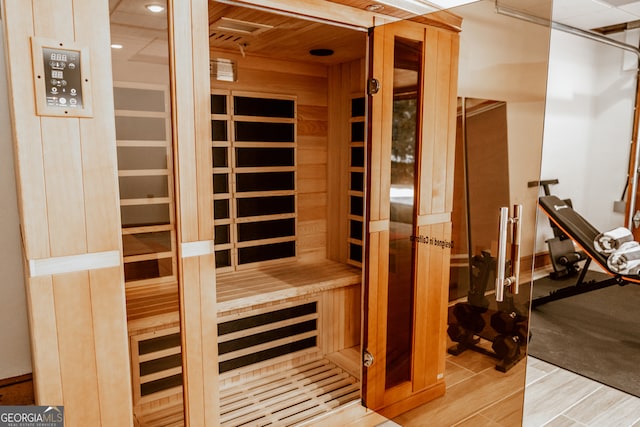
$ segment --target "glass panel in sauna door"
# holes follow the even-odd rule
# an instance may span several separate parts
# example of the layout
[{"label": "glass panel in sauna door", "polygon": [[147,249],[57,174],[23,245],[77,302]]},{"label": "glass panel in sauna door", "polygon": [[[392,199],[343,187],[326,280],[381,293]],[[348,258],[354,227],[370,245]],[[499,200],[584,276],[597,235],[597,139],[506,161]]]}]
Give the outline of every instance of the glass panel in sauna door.
[{"label": "glass panel in sauna door", "polygon": [[125,0],[111,3],[110,37],[113,44],[121,48],[112,48],[113,95],[115,111],[115,125],[125,287],[127,291],[126,307],[130,345],[133,411],[136,418],[163,402],[174,402],[172,415],[182,419],[182,373],[181,328],[179,322],[177,252],[174,185],[171,94],[170,87],[168,31],[167,12],[152,14],[135,0]]}]

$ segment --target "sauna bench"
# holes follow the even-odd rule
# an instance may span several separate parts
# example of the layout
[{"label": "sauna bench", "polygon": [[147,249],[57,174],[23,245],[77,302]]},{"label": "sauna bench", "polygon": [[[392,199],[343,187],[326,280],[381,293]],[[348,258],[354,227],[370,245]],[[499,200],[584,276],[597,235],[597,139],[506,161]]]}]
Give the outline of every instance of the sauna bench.
[{"label": "sauna bench", "polygon": [[[331,290],[361,284],[361,270],[349,265],[327,260],[313,261],[295,261],[264,266],[249,270],[222,273],[217,275],[217,312],[221,313],[318,293]],[[139,331],[163,325],[175,324],[179,323],[179,296],[176,282],[171,283],[148,285],[128,288],[126,292],[128,325],[130,331]]]},{"label": "sauna bench", "polygon": [[179,322],[179,296],[177,283],[173,282],[129,287],[125,290],[126,297],[127,317],[128,327],[129,331],[139,331],[160,326],[178,324]]},{"label": "sauna bench", "polygon": [[295,261],[264,266],[255,269],[217,274],[217,309],[218,313],[254,306],[261,304],[314,294],[334,289],[361,284],[361,270],[352,266],[328,260],[311,262],[307,261]]}]

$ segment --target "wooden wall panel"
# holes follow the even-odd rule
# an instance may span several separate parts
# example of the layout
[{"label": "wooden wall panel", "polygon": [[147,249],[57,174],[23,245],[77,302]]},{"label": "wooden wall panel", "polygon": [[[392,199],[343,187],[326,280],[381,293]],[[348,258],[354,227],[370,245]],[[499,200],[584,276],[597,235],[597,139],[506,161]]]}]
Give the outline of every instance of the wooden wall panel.
[{"label": "wooden wall panel", "polygon": [[420,197],[419,211],[420,215],[436,213],[448,213],[452,212],[455,153],[455,132],[457,84],[457,60],[459,45],[459,38],[457,34],[434,28],[426,28],[426,45],[427,55],[432,55],[425,65],[425,100],[423,107],[424,124],[422,138],[420,194],[427,197]]},{"label": "wooden wall panel", "polygon": [[[368,157],[368,169],[369,173],[368,186],[376,191],[368,191],[368,218],[371,222],[386,218],[388,219],[388,214],[383,218],[384,212],[380,205],[381,201],[380,198],[384,191],[382,188],[382,182],[383,144],[382,140],[384,131],[381,126],[372,126],[371,133],[368,138],[370,142],[367,148]],[[377,29],[372,41],[373,45],[371,49],[376,52],[375,61],[375,68],[369,71],[369,78],[374,78],[382,82],[387,71],[383,65],[385,48],[384,50],[385,34],[386,28],[383,26]],[[369,119],[370,123],[382,123],[384,103],[392,101],[392,97],[383,99],[381,95],[371,97],[371,109],[369,112]]]},{"label": "wooden wall panel", "polygon": [[183,390],[186,425],[207,425],[205,419],[206,415],[204,411],[205,407],[204,382],[215,378],[207,379],[205,376],[208,370],[205,362],[202,358],[203,348],[203,337],[198,334],[203,325],[202,320],[205,315],[199,302],[199,293],[200,283],[198,259],[194,258],[182,259],[180,263],[182,267],[180,287],[180,298],[182,302],[181,319],[183,370]]},{"label": "wooden wall panel", "polygon": [[[173,109],[173,126],[175,150],[177,229],[180,280],[179,284],[183,361],[184,405],[186,425],[211,426],[218,425],[218,377],[215,261],[213,253],[213,219],[211,165],[210,87],[208,58],[201,53],[208,51],[208,2],[203,0],[169,2],[170,28],[170,53]],[[197,250],[194,254],[189,248],[209,247],[206,251]]]},{"label": "wooden wall panel", "polygon": [[[427,278],[415,289],[415,299],[424,303],[420,309],[426,313],[422,321],[415,324],[414,337],[416,358],[413,362],[416,367],[415,389],[420,390],[443,379],[446,348],[447,310],[448,294],[449,261],[452,249],[434,245],[419,243],[417,250],[417,276]],[[418,234],[442,241],[451,241],[451,223],[446,223],[418,227]]]},{"label": "wooden wall panel", "polygon": [[249,92],[296,96],[298,122],[296,190],[297,196],[298,258],[305,260],[319,260],[327,258],[327,237],[321,235],[322,231],[331,229],[337,225],[327,221],[327,213],[329,209],[328,192],[332,184],[328,179],[333,175],[328,168],[328,135],[330,126],[328,84],[328,70],[326,66],[299,62],[290,62],[250,56],[243,57],[235,53],[215,50],[211,52],[213,58],[219,57],[237,60],[237,82],[211,81],[211,88]]},{"label": "wooden wall panel", "polygon": [[365,96],[364,86],[366,80],[364,59],[332,66],[329,70],[329,108],[330,112],[328,134],[328,168],[331,172],[328,176],[328,222],[333,225],[329,228],[327,254],[328,258],[345,263],[348,258],[348,224],[346,220],[349,214],[349,199],[348,195],[349,183],[349,174],[348,170],[350,156],[349,149],[350,135],[351,99],[354,94]]},{"label": "wooden wall panel", "polygon": [[448,109],[447,141],[446,174],[445,201],[444,212],[453,212],[453,206],[456,156],[457,114],[458,73],[459,64],[458,60],[460,45],[460,38],[458,34],[450,34],[449,37],[451,38],[448,75],[442,77],[449,80],[449,91],[447,96],[449,100]]},{"label": "wooden wall panel", "polygon": [[[65,405],[68,425],[128,425],[132,424],[128,351],[122,270],[116,259],[121,249],[115,158],[115,136],[111,78],[108,6],[98,8],[88,4],[76,4],[72,0],[52,1],[30,1],[8,0],[3,3],[3,18],[8,59],[8,73],[18,188],[27,281],[26,285],[31,332],[36,404]],[[76,43],[88,47],[91,58],[93,117],[87,118],[36,116],[30,39],[35,36]],[[37,266],[45,265],[57,267],[67,265],[64,273],[54,274]],[[70,265],[63,262],[62,256],[74,256],[77,261]]]},{"label": "wooden wall panel", "polygon": [[59,344],[58,348],[61,368],[66,423],[70,425],[99,425],[101,421],[96,360],[90,290],[88,286],[89,278],[87,272],[76,272],[53,276],[54,301]]},{"label": "wooden wall panel", "polygon": [[421,306],[416,308],[422,313],[415,325],[414,340],[416,358],[414,362],[414,388],[418,390],[425,389],[443,380],[446,349],[446,323],[451,249],[433,242],[452,242],[451,214],[453,203],[453,192],[455,157],[455,142],[457,103],[457,62],[459,37],[457,33],[434,28],[425,28],[426,55],[424,69],[424,92],[423,114],[424,120],[420,158],[420,177],[418,197],[419,214],[418,219],[418,235],[428,237],[428,243],[418,242],[417,247],[417,276],[426,279],[415,288],[415,299]]},{"label": "wooden wall panel", "polygon": [[[115,126],[111,120],[80,120],[80,139],[82,146],[82,164],[83,182],[86,189],[84,197],[84,206],[86,215],[87,251],[92,252],[112,250],[121,246],[118,177],[112,170],[117,163],[115,144]],[[100,51],[104,53],[91,55],[92,78],[97,81],[112,81],[110,53],[111,35],[105,18],[102,25],[96,25],[85,17],[94,13],[95,3],[75,1],[73,5],[74,15],[74,25],[76,37],[81,38],[95,51]],[[93,112],[96,117],[113,117],[113,88],[111,84],[95,84],[93,88]]]},{"label": "wooden wall panel", "polygon": [[129,353],[126,347],[112,345],[113,337],[127,336],[126,324],[118,322],[108,322],[101,320],[111,317],[126,317],[126,310],[124,294],[120,292],[122,277],[121,267],[90,271],[90,291],[91,309],[94,320],[93,325],[96,356],[100,410],[103,425],[124,426],[128,424],[131,417],[126,411],[111,411],[115,407],[126,407],[131,404],[132,398],[128,384],[120,384],[121,377],[113,372],[129,372]]},{"label": "wooden wall panel", "polygon": [[327,257],[333,260],[345,262],[347,258],[346,240],[348,231],[344,219],[348,214],[348,205],[347,190],[348,186],[347,165],[345,159],[348,159],[348,138],[347,127],[341,123],[350,116],[347,107],[347,95],[342,90],[344,74],[342,64],[329,67],[328,82],[329,103],[331,114],[328,130],[328,167],[333,171],[328,176],[328,203],[333,209],[329,208],[327,220],[334,226],[328,230],[327,243]]},{"label": "wooden wall panel", "polygon": [[[35,99],[35,91],[32,80],[23,76],[31,76],[31,54],[30,37],[34,35],[33,11],[31,2],[4,1],[3,22],[6,38],[6,51],[8,75],[11,80],[8,89],[11,101],[15,159],[22,235],[25,253],[35,259],[48,258],[50,254],[49,237],[49,222],[47,212],[47,201],[43,161],[43,150],[41,139],[40,118],[34,114],[35,105],[31,102],[15,102],[17,95],[27,100]],[[12,79],[14,74],[24,77]],[[18,141],[30,141],[31,143],[18,143]]]},{"label": "wooden wall panel", "polygon": [[86,252],[86,234],[80,136],[78,124],[76,119],[65,120],[43,117],[41,121],[41,128],[44,135],[56,136],[42,139],[45,177],[45,183],[47,190],[47,209],[49,220],[49,229],[51,253],[52,257],[72,255]]},{"label": "wooden wall panel", "polygon": [[[28,311],[31,338],[32,366],[33,370],[35,403],[46,402],[50,405],[62,405],[64,401],[62,386],[62,376],[60,366],[60,360],[55,311],[52,303],[53,299],[53,285],[51,275],[42,277],[32,278],[28,281],[27,297]],[[32,307],[40,307],[33,311]]]},{"label": "wooden wall panel", "polygon": [[328,354],[358,345],[360,341],[361,326],[360,325],[360,312],[361,286],[357,285],[322,292],[321,297],[322,316],[321,317],[321,327],[322,335],[320,340],[320,346],[324,354]]}]

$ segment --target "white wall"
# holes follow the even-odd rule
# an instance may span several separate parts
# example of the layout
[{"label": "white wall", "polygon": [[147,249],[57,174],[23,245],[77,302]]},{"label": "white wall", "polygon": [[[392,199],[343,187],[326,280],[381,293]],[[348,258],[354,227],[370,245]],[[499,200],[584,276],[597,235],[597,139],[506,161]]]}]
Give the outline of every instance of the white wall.
[{"label": "white wall", "polygon": [[[522,247],[522,256],[531,255],[534,251],[537,190],[526,187],[529,181],[537,181],[539,177],[543,135],[543,119],[546,88],[547,62],[550,32],[548,28],[495,13],[495,2],[485,0],[454,9],[453,12],[463,17],[460,50],[459,83],[458,96],[498,100],[507,102],[507,113],[510,199],[512,204],[520,203],[524,205],[524,227]],[[496,241],[497,237],[498,210],[496,206]]]},{"label": "white wall", "polygon": [[0,379],[10,378],[32,372],[30,351],[29,332],[27,316],[19,222],[14,171],[11,126],[8,101],[3,30],[0,32],[0,201],[0,361]]},{"label": "white wall", "polygon": [[[552,193],[562,198],[570,198],[576,210],[597,228],[603,230],[610,229],[624,224],[624,215],[613,212],[613,202],[620,199],[626,182],[633,117],[633,107],[635,92],[635,69],[623,70],[623,50],[558,31],[552,30],[542,164],[542,179],[559,178],[560,184],[551,187]],[[538,220],[537,252],[547,251],[545,240],[553,235],[546,218],[541,216]]]}]

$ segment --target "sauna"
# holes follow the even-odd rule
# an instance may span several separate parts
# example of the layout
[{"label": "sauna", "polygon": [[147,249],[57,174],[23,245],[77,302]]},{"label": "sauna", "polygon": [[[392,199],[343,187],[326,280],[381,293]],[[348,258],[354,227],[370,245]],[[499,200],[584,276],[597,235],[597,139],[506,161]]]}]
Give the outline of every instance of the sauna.
[{"label": "sauna", "polygon": [[[361,294],[364,221],[365,65],[366,33],[245,8],[210,3],[210,134],[205,143],[213,192],[207,196],[213,207],[215,262],[217,336],[221,425],[249,425],[262,417],[294,424],[360,399]],[[175,234],[169,70],[164,60],[169,56],[166,41],[155,39],[156,47],[118,61],[120,52],[114,52],[114,92],[128,323],[131,357],[134,415],[144,426],[172,415],[182,421],[182,366]],[[121,20],[112,15],[112,32],[116,40]],[[158,80],[138,79],[142,66]],[[331,56],[321,49],[326,44],[333,49]]]},{"label": "sauna", "polygon": [[[489,93],[458,93],[458,78],[463,14],[457,11],[407,12],[386,1],[384,8],[367,8],[352,1],[168,1],[165,9],[148,10],[139,0],[109,1],[108,14],[66,1],[59,11],[34,3],[3,2],[9,51],[30,53],[10,61],[11,90],[37,100],[32,82],[16,77],[31,67],[41,45],[80,47],[90,54],[91,74],[84,79],[92,100],[92,111],[56,110],[57,117],[15,102],[13,115],[28,283],[37,403],[65,405],[69,425],[349,425],[376,425],[427,402],[463,402],[467,391],[502,384],[507,393],[493,398],[517,400],[524,364],[514,374],[495,376],[492,363],[467,353],[454,360],[447,354],[450,270],[454,256],[458,276],[466,274],[470,249],[454,245],[452,222],[465,215],[453,212],[456,185],[455,178],[458,97],[479,96],[500,100]],[[491,2],[481,2],[468,13],[471,22],[482,23]],[[57,19],[70,25],[51,28],[45,18],[54,12]],[[456,388],[471,373],[484,377]],[[507,110],[519,101],[507,100]]]},{"label": "sauna", "polygon": [[[217,343],[221,425],[252,425],[261,421],[287,425],[325,417],[328,412],[362,406],[363,318],[379,311],[373,304],[365,314],[362,281],[378,281],[378,272],[368,275],[363,268],[367,234],[390,241],[386,247],[369,247],[371,253],[391,260],[391,278],[403,291],[390,294],[388,327],[403,323],[376,352],[373,341],[366,351],[374,358],[387,359],[387,389],[410,381],[412,344],[412,298],[420,298],[409,289],[416,276],[426,274],[411,267],[417,256],[428,257],[428,250],[411,253],[412,224],[417,198],[412,195],[419,173],[415,162],[418,133],[424,34],[429,25],[415,22],[405,37],[395,39],[396,60],[386,72],[397,77],[385,96],[407,111],[393,130],[408,141],[386,150],[397,150],[388,177],[367,177],[367,162],[383,162],[391,152],[367,159],[367,134],[376,132],[368,121],[367,81],[371,44],[366,30],[277,13],[260,8],[209,2],[209,29],[210,123],[203,123],[209,138],[200,142],[213,192],[206,196],[213,209]],[[128,325],[135,419],[144,426],[171,416],[182,421],[183,386],[174,184],[168,46],[161,34],[167,30],[161,17],[150,16],[146,30],[135,35],[142,48],[132,56],[114,49],[114,95]],[[442,355],[429,361],[430,381],[443,393],[444,317],[444,267],[437,267],[440,276],[434,287],[439,303],[427,314],[434,323],[435,344]],[[111,16],[112,40],[123,45],[132,37],[130,26],[135,15],[123,3]],[[429,214],[425,197],[422,201],[423,235],[434,235],[430,223],[445,215],[450,198],[435,201],[443,214]],[[383,200],[390,185],[393,193],[384,212],[384,202],[375,208],[376,222],[366,228],[367,197]],[[456,30],[433,29],[433,40],[443,33],[447,49],[455,49]],[[450,85],[437,96],[441,105],[449,105]],[[394,238],[386,236],[389,218],[398,223]],[[439,246],[433,251],[434,261],[449,262]],[[452,191],[445,171],[441,185],[443,192]],[[450,138],[440,150],[445,168]],[[448,241],[446,226],[435,232]],[[375,356],[387,345],[386,356]]]}]

